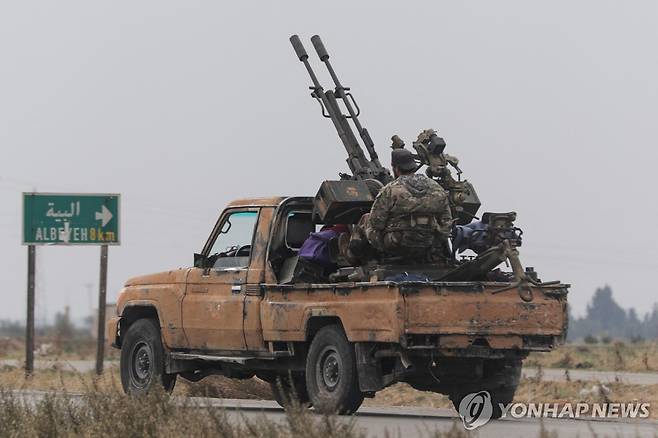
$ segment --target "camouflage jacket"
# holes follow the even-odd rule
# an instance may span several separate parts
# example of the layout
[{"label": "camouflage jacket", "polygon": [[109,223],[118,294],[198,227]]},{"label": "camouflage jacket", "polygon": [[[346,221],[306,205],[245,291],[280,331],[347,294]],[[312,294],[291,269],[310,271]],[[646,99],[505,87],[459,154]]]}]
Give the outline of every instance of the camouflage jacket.
[{"label": "camouflage jacket", "polygon": [[422,251],[438,245],[448,237],[452,221],[447,192],[437,182],[421,174],[403,175],[387,185],[380,191],[373,204],[366,225],[366,235],[371,245],[377,249],[386,253],[397,254],[403,254],[416,251]]}]

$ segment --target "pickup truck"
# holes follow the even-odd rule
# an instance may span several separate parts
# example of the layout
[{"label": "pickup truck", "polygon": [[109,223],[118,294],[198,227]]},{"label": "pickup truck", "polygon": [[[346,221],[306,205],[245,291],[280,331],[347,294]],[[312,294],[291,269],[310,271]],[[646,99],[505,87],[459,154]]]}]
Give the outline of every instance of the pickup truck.
[{"label": "pickup truck", "polygon": [[127,281],[118,298],[117,313],[108,323],[107,334],[113,346],[121,349],[120,369],[123,389],[130,394],[140,394],[158,386],[171,391],[178,376],[194,382],[214,373],[243,380],[255,376],[270,383],[275,397],[282,406],[294,399],[314,407],[315,411],[348,414],[357,410],[365,398],[396,382],[405,382],[419,390],[446,393],[457,406],[464,394],[485,389],[491,393],[495,417],[497,403],[510,403],[519,381],[522,361],[531,351],[549,351],[564,340],[567,326],[567,285],[557,282],[533,288],[530,297],[520,295],[513,283],[488,281],[388,281],[372,278],[367,281],[312,283],[300,283],[291,280],[300,245],[317,226],[313,220],[313,197],[277,197],[234,201],[223,211],[202,250],[195,255],[193,267],[137,277]]}]

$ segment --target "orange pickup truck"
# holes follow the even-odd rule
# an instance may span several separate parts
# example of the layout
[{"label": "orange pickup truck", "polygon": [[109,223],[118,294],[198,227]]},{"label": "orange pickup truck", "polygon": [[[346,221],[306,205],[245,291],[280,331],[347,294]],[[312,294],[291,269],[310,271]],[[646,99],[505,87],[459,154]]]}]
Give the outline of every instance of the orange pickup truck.
[{"label": "orange pickup truck", "polygon": [[491,393],[494,404],[510,402],[519,382],[522,360],[532,351],[549,351],[564,340],[567,326],[567,285],[557,282],[531,288],[530,297],[521,295],[513,283],[482,281],[386,281],[375,278],[355,282],[300,283],[292,280],[298,250],[315,226],[312,215],[313,199],[309,197],[280,197],[234,201],[224,210],[200,253],[195,255],[194,267],[129,279],[118,297],[117,313],[107,325],[111,345],[121,349],[121,380],[126,393],[137,394],[159,385],[171,391],[178,375],[193,382],[215,373],[242,380],[256,376],[270,383],[277,401],[283,405],[293,398],[322,412],[351,413],[357,410],[365,398],[396,382],[406,382],[416,389],[447,394],[457,405],[464,394],[485,389]]}]

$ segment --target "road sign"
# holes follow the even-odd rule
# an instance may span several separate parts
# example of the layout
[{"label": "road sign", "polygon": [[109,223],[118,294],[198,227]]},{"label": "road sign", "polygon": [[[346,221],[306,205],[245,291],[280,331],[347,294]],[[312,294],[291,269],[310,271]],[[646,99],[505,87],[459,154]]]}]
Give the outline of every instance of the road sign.
[{"label": "road sign", "polygon": [[120,194],[79,194],[57,193],[23,193],[23,226],[22,241],[24,245],[118,245],[120,241],[119,228],[119,214]]}]

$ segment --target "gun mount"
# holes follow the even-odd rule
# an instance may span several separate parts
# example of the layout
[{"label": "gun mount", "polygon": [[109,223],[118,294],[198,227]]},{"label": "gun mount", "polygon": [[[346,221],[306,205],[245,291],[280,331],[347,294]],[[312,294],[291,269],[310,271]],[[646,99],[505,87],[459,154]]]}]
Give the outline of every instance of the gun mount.
[{"label": "gun mount", "polygon": [[[470,182],[461,179],[462,172],[459,166],[459,161],[456,157],[443,153],[447,143],[433,130],[429,129],[421,132],[412,145],[416,152],[415,157],[420,166],[427,166],[426,172],[427,176],[434,179],[448,192],[452,215],[457,225],[465,225],[477,218],[476,215],[481,205],[480,201],[474,188]],[[404,148],[404,143],[399,136],[393,135],[391,149]],[[453,177],[449,166],[456,170],[457,178]]]}]

